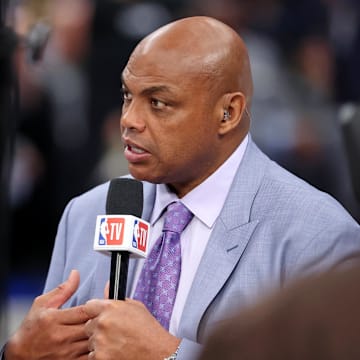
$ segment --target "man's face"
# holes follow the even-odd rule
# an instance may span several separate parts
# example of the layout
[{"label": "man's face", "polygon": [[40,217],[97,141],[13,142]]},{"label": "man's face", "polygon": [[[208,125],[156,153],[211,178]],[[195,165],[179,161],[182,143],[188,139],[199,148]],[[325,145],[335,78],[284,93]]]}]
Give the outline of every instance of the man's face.
[{"label": "man's face", "polygon": [[216,115],[216,103],[218,99],[208,90],[209,86],[204,76],[186,71],[186,66],[164,61],[160,53],[149,61],[147,56],[136,57],[129,62],[123,73],[123,93],[124,102],[122,110],[121,123],[122,136],[125,146],[125,156],[128,160],[130,173],[137,179],[172,185],[179,196],[183,196],[210,175],[221,163],[221,155],[219,150],[218,119]]}]

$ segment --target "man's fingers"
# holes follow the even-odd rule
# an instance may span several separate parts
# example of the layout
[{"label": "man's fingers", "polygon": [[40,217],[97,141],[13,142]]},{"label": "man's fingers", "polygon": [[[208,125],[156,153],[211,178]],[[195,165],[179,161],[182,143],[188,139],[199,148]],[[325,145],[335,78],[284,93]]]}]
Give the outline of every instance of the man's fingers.
[{"label": "man's fingers", "polygon": [[66,325],[71,325],[84,324],[90,318],[85,310],[83,305],[79,306],[60,310],[57,314],[60,320],[61,324]]},{"label": "man's fingers", "polygon": [[83,355],[87,357],[89,352],[88,347],[88,339],[85,340],[87,341],[80,341],[75,344],[76,346],[76,352],[74,352],[80,356]]},{"label": "man's fingers", "polygon": [[[82,339],[78,341],[73,341],[63,344],[63,354],[62,359],[82,359],[82,357],[87,358],[89,352],[88,347],[88,339],[86,338],[87,339]],[[60,357],[56,357],[57,359]]]},{"label": "man's fingers", "polygon": [[49,308],[58,308],[61,306],[74,294],[78,287],[80,282],[80,276],[78,270],[72,270],[67,280],[56,288],[45,294],[38,297],[36,300],[37,305]]},{"label": "man's fingers", "polygon": [[89,317],[89,318],[93,318],[99,315],[105,308],[107,306],[111,303],[112,300],[102,300],[94,299],[86,302],[86,303],[84,306],[84,310]]},{"label": "man's fingers", "polygon": [[89,350],[91,349],[90,345],[91,339],[91,337],[94,331],[94,329],[96,326],[96,319],[92,319],[94,320],[88,320],[86,324],[85,325],[84,329],[86,336],[87,334],[88,340]]},{"label": "man's fingers", "polygon": [[85,326],[84,324],[82,325],[73,325],[70,327],[64,327],[60,328],[67,332],[68,336],[72,341],[74,343],[83,343],[87,346],[88,341],[88,337],[85,331]]}]

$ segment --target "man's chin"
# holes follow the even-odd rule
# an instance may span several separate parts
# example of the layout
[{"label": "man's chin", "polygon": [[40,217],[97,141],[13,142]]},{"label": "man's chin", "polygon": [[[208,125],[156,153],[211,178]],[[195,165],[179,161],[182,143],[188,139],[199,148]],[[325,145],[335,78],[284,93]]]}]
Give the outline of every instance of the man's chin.
[{"label": "man's chin", "polygon": [[149,174],[149,172],[145,172],[135,170],[137,169],[132,169],[129,165],[129,171],[132,177],[137,180],[141,181],[145,181],[150,183],[157,184],[163,183],[162,178],[154,176],[154,174]]}]

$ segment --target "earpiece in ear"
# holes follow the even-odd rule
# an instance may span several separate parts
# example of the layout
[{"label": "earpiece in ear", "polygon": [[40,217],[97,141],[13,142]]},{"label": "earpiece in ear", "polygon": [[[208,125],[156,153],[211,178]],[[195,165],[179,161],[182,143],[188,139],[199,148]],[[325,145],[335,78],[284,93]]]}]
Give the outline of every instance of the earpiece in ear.
[{"label": "earpiece in ear", "polygon": [[231,115],[229,111],[228,110],[224,110],[224,113],[222,121],[228,121],[231,117]]}]

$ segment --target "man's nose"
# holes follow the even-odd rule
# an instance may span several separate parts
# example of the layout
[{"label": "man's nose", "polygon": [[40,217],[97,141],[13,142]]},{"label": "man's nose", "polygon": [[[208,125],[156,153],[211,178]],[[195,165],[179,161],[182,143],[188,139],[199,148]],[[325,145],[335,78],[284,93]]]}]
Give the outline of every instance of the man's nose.
[{"label": "man's nose", "polygon": [[144,114],[141,108],[140,104],[136,103],[133,99],[129,105],[123,106],[122,112],[120,120],[120,123],[122,131],[124,131],[124,129],[133,130],[140,132],[144,131],[146,127],[146,125],[144,119]]}]

